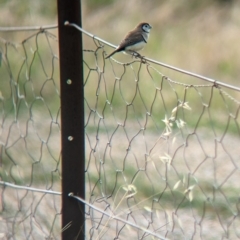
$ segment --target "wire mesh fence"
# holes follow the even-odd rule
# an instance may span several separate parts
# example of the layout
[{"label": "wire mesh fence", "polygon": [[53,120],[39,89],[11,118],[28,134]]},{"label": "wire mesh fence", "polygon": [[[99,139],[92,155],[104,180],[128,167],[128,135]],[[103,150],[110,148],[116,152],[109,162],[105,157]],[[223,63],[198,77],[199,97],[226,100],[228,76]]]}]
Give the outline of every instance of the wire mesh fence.
[{"label": "wire mesh fence", "polygon": [[[106,46],[106,42],[78,28],[85,33],[84,40],[84,66],[86,153],[86,206],[87,239],[235,239],[240,237],[239,223],[239,176],[240,152],[239,148],[240,132],[239,125],[240,121],[239,116],[240,101],[238,88],[219,83],[205,78],[201,79],[193,76],[164,68],[156,62],[146,61],[134,57],[117,54],[111,59],[104,59],[111,50]],[[77,201],[84,201],[76,196]]]},{"label": "wire mesh fence", "polygon": [[[84,66],[86,166],[86,200],[79,198],[75,192],[68,196],[86,204],[86,212],[75,212],[86,216],[86,239],[235,239],[240,237],[239,222],[239,171],[240,157],[239,142],[240,138],[239,119],[239,89],[233,86],[205,80],[164,68],[159,63],[127,56],[120,62],[121,53],[105,61],[106,52],[111,52],[104,41],[90,35],[84,35]],[[16,43],[1,38],[0,50],[2,57],[0,70],[1,78],[0,85],[1,119],[0,206],[1,212],[0,237],[8,239],[60,239],[61,231],[72,226],[61,226],[60,216],[61,212],[60,189],[61,179],[60,118],[60,101],[58,75],[57,39],[48,29],[41,29]]]},{"label": "wire mesh fence", "polygon": [[[1,81],[0,82],[0,120],[1,124],[0,139],[1,150],[0,167],[0,179],[1,183],[0,188],[0,239],[59,239],[61,232],[60,218],[61,206],[61,200],[59,193],[61,188],[60,173],[61,168],[60,155],[60,99],[59,88],[58,53],[58,42],[56,36],[56,29],[49,30],[43,27],[33,31],[28,31],[32,29],[22,29],[27,37],[21,38],[18,29],[11,29],[13,32],[4,35],[0,40],[1,65],[0,70]],[[13,43],[13,39],[19,39]]]}]

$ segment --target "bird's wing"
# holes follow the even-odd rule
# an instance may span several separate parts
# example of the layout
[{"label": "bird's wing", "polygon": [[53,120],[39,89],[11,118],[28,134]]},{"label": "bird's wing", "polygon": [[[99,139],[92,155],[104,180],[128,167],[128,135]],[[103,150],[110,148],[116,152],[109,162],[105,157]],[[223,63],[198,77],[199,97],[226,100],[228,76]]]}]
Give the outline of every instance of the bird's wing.
[{"label": "bird's wing", "polygon": [[124,50],[127,46],[133,45],[141,41],[145,41],[146,43],[146,41],[141,32],[131,32],[133,31],[129,32],[126,36],[121,42],[118,48],[118,51]]}]

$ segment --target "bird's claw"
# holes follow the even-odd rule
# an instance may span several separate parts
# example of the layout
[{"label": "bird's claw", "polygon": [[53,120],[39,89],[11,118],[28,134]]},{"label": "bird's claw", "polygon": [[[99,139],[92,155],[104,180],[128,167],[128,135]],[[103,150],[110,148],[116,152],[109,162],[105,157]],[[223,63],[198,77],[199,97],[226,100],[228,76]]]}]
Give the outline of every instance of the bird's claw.
[{"label": "bird's claw", "polygon": [[132,52],[132,57],[139,58],[140,58],[142,63],[146,63],[146,60],[143,58],[146,56],[143,56],[137,52],[133,51]]}]

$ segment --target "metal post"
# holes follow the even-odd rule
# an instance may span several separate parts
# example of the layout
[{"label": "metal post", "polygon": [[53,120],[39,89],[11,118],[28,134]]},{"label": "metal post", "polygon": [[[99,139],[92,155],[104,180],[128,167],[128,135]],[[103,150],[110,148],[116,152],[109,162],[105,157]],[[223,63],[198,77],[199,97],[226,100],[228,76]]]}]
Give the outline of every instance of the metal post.
[{"label": "metal post", "polygon": [[68,197],[68,193],[72,192],[84,199],[85,197],[85,168],[84,164],[85,160],[84,125],[84,100],[83,77],[83,65],[82,42],[82,34],[74,28],[70,27],[64,25],[65,21],[71,22],[81,26],[81,1],[77,0],[58,0],[58,14],[59,36],[59,42],[61,90],[61,114],[62,148],[62,227],[71,226],[62,232],[62,240],[77,239],[84,239],[85,231],[85,227],[84,204],[80,204],[72,198]]}]

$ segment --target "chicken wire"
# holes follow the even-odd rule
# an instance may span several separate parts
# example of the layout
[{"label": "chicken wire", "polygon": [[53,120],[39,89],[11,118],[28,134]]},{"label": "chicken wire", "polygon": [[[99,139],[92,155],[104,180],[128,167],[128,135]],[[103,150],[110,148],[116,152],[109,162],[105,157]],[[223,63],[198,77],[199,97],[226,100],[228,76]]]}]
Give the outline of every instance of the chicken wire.
[{"label": "chicken wire", "polygon": [[[112,58],[106,60],[107,53],[111,52],[107,42],[70,23],[84,34],[84,71],[86,139],[86,209],[87,239],[235,239],[240,237],[239,224],[239,186],[238,181],[240,177],[239,166],[240,162],[239,95],[239,88],[202,77],[195,74],[178,71],[173,67],[171,71],[162,64],[150,59],[131,56],[124,56],[120,53],[115,54]],[[84,201],[76,196],[72,196],[79,201]]]},{"label": "chicken wire", "polygon": [[0,188],[0,239],[59,239],[61,232],[60,216],[61,210],[61,199],[59,195],[61,185],[60,144],[60,104],[58,62],[58,42],[55,35],[57,33],[52,29],[53,33],[48,29],[40,28],[32,33],[25,29],[24,35],[14,30],[10,33],[6,33],[0,40],[1,63],[0,72],[1,79],[0,84],[0,144],[1,148],[0,169],[0,179],[1,183]]},{"label": "chicken wire", "polygon": [[[86,190],[86,200],[81,199],[74,193],[69,193],[69,197],[86,204],[85,220],[87,239],[239,239],[239,165],[240,158],[239,141],[240,137],[239,122],[239,91],[237,87],[203,79],[187,74],[165,68],[159,62],[127,56],[122,59],[121,53],[105,61],[106,52],[110,52],[105,42],[93,36],[85,35],[84,40],[84,78],[85,100]],[[42,29],[18,43],[1,39],[1,109],[1,175],[0,202],[1,216],[0,233],[2,238],[13,239],[59,239],[62,229],[60,221],[61,208],[60,189],[61,179],[60,118],[60,101],[58,75],[57,41],[55,36],[47,30]]]}]

